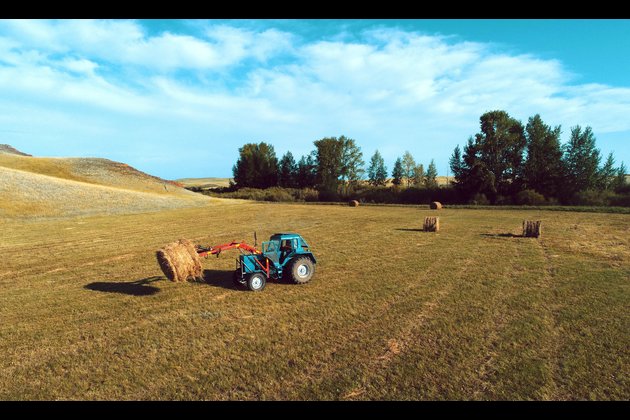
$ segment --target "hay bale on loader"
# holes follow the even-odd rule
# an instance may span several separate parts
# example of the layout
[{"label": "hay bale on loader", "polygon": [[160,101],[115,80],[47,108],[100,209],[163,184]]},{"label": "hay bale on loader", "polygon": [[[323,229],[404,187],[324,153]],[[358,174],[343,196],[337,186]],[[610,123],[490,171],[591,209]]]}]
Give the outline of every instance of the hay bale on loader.
[{"label": "hay bale on loader", "polygon": [[541,221],[532,221],[524,220],[523,223],[523,237],[533,237],[537,238],[540,237],[541,233]]},{"label": "hay bale on loader", "polygon": [[441,203],[436,201],[430,203],[430,209],[440,210],[443,207]]},{"label": "hay bale on loader", "polygon": [[356,200],[350,200],[348,204],[351,207],[357,207],[359,206],[359,202]]},{"label": "hay bale on loader", "polygon": [[168,244],[156,251],[156,255],[159,266],[166,277],[175,282],[188,280],[190,278],[202,278],[202,270],[201,261],[193,244],[188,239],[181,239]]},{"label": "hay bale on loader", "polygon": [[439,230],[439,217],[435,216],[431,216],[433,217],[425,217],[423,228],[424,231],[431,232],[438,232]]}]

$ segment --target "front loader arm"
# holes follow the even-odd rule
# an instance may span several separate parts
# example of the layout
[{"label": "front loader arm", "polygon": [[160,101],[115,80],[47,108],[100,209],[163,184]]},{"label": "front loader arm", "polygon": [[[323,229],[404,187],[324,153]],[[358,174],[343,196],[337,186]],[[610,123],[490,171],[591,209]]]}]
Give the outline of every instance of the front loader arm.
[{"label": "front loader arm", "polygon": [[237,249],[246,251],[252,254],[261,254],[261,252],[254,247],[244,242],[240,242],[232,241],[234,242],[219,245],[206,247],[198,246],[197,248],[197,252],[200,257],[206,257],[209,255],[215,255],[219,256],[222,251],[232,249]]}]

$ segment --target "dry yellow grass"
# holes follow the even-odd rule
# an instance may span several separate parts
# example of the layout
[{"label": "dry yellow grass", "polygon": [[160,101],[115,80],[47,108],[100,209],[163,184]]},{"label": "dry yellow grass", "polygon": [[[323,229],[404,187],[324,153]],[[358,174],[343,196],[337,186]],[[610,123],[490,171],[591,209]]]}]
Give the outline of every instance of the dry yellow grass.
[{"label": "dry yellow grass", "polygon": [[124,164],[103,159],[89,158],[38,158],[5,153],[0,153],[0,217],[61,217],[94,214],[115,214],[154,211],[176,208],[207,205],[213,201],[207,197],[196,194],[163,180],[143,173]]},{"label": "dry yellow grass", "polygon": [[175,193],[169,194],[150,193],[92,184],[43,175],[0,167],[0,217],[60,217],[95,214],[115,214],[156,211],[167,209],[208,205],[217,200],[192,193],[188,195]]},{"label": "dry yellow grass", "polygon": [[[440,217],[448,228],[435,235],[422,234],[417,208],[361,206],[350,211],[343,206],[217,202],[215,206],[116,216],[73,217],[55,221],[0,219],[2,265],[0,282],[0,399],[542,399],[630,399],[629,358],[630,215],[514,210],[442,209]],[[269,281],[263,294],[234,289],[231,278],[235,254],[203,260],[206,282],[173,283],[165,280],[155,261],[154,249],[182,236],[202,245],[252,238],[253,230],[263,239],[275,232],[294,231],[304,235],[318,259],[317,277],[304,286]],[[543,220],[546,234],[538,240],[519,237],[522,219]]]},{"label": "dry yellow grass", "polygon": [[168,195],[179,194],[190,196],[194,194],[169,182],[142,172],[123,163],[100,158],[50,158],[21,156],[13,154],[0,153],[0,167],[19,170],[41,175],[45,175],[62,179],[110,187],[122,188],[128,190]]},{"label": "dry yellow grass", "polygon": [[230,182],[231,178],[186,178],[175,180],[186,187],[216,188],[217,187],[228,187]]}]

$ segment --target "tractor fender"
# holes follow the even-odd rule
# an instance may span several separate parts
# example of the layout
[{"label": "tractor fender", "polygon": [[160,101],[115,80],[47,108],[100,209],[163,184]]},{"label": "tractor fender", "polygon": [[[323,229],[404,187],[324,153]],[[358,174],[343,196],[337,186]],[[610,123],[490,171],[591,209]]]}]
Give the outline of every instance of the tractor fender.
[{"label": "tractor fender", "polygon": [[299,256],[301,256],[308,257],[313,263],[314,264],[318,263],[317,262],[313,254],[311,253],[306,253],[304,254],[299,254]]}]

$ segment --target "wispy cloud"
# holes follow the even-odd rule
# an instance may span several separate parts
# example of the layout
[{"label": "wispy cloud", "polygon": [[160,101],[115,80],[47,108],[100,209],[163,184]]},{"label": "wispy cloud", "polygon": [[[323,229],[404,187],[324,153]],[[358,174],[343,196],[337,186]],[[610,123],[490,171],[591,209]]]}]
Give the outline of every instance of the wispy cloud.
[{"label": "wispy cloud", "polygon": [[[389,161],[407,149],[423,161],[436,158],[443,173],[452,148],[477,130],[478,115],[488,110],[505,109],[521,120],[539,112],[549,124],[576,125],[591,125],[597,134],[630,131],[630,88],[591,83],[573,84],[574,77],[559,61],[502,52],[483,44],[381,27],[355,36],[308,40],[291,33],[272,28],[248,29],[236,26],[210,24],[192,33],[165,32],[151,35],[141,22],[88,20],[66,21],[18,21],[0,21],[0,106],[4,128],[46,139],[50,132],[67,133],[69,144],[82,144],[78,136],[96,136],[99,141],[138,151],[153,150],[152,157],[128,156],[129,163],[144,162],[152,172],[167,176],[202,175],[228,175],[239,146],[248,141],[271,141],[281,152],[290,148],[297,155],[310,151],[313,140],[323,136],[345,134],[357,139],[368,156],[378,147]],[[185,135],[195,139],[196,148],[215,146],[216,153],[176,152],[183,142],[171,140]],[[169,173],[155,162],[170,162],[176,170]],[[26,108],[33,113],[30,120],[17,111]],[[86,122],[104,128],[100,131],[90,129]],[[159,145],[160,154],[148,145]]]}]

